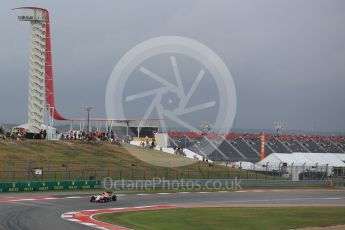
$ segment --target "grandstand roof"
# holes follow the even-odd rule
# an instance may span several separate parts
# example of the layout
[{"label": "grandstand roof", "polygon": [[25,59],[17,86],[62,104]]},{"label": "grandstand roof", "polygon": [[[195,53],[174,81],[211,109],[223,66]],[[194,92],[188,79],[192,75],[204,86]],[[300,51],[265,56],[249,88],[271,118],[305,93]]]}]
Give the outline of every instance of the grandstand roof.
[{"label": "grandstand roof", "polygon": [[263,160],[257,163],[260,165],[266,165],[267,163],[270,165],[278,165],[282,163],[287,163],[288,166],[316,166],[327,165],[331,167],[345,167],[345,154],[325,153],[272,153]]}]

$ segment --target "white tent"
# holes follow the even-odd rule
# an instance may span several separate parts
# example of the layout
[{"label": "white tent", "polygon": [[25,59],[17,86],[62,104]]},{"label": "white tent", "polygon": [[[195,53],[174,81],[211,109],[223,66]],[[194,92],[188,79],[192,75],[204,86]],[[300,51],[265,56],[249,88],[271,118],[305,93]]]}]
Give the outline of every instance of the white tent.
[{"label": "white tent", "polygon": [[336,155],[341,161],[345,162],[345,154],[338,154],[340,153],[336,154]]},{"label": "white tent", "polygon": [[[50,140],[58,140],[59,138],[57,136],[57,132],[56,128],[42,124],[41,127],[42,130],[46,130],[47,132],[47,138]],[[28,133],[29,129],[28,124],[25,124],[21,125],[13,127],[13,129],[25,129]]]},{"label": "white tent", "polygon": [[345,154],[325,153],[272,153],[263,160],[257,163],[258,168],[264,169],[267,171],[280,170],[284,169],[282,167],[284,166],[289,174],[297,175],[303,172],[309,171],[320,172],[327,172],[327,175],[330,176],[334,168],[345,168]]},{"label": "white tent", "polygon": [[289,166],[303,166],[307,167],[314,166],[319,166],[340,167],[345,167],[344,158],[345,160],[345,154],[323,153],[272,153],[263,160],[257,163],[257,164],[261,166],[263,165],[278,166],[285,163]]},{"label": "white tent", "polygon": [[232,164],[232,166],[234,166],[236,168],[240,168],[246,170],[256,170],[254,169],[258,168],[254,163],[242,161],[239,161]]}]

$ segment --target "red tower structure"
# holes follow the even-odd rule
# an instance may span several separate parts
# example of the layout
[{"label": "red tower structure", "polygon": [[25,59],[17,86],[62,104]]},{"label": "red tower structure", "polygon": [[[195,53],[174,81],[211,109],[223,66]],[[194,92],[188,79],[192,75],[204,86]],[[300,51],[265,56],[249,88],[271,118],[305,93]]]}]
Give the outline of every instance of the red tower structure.
[{"label": "red tower structure", "polygon": [[[30,73],[29,80],[30,78],[29,95],[29,128],[32,127],[31,131],[36,132],[42,124],[44,120],[44,109],[46,109],[51,117],[56,120],[69,120],[62,116],[58,111],[55,104],[54,90],[53,71],[52,48],[51,42],[50,21],[49,13],[47,9],[36,7],[19,7],[12,10],[22,10],[23,14],[17,17],[21,21],[29,21],[31,24],[31,32],[32,36],[31,41],[30,68]],[[42,93],[44,93],[44,98],[42,98]],[[31,92],[36,90],[38,92]]]}]

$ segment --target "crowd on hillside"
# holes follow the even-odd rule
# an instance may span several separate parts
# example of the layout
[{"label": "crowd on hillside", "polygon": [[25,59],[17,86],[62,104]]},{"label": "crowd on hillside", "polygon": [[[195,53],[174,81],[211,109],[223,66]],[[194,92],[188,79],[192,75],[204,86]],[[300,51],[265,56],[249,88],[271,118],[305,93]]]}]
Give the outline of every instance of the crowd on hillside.
[{"label": "crowd on hillside", "polygon": [[18,131],[19,132],[13,133],[15,132],[11,132],[2,126],[0,126],[0,139],[4,140],[9,139],[15,139],[19,138],[24,137],[24,133],[22,136],[22,133]]},{"label": "crowd on hillside", "polygon": [[151,148],[152,148],[152,149],[156,147],[155,139],[152,139],[151,143],[150,140],[148,137],[145,137],[145,141],[141,141],[140,143],[140,147]]},{"label": "crowd on hillside", "polygon": [[175,146],[174,150],[174,154],[180,156],[186,156],[186,154],[184,150],[184,148],[177,147],[177,149]]},{"label": "crowd on hillside", "polygon": [[0,139],[6,139],[5,131],[4,130],[2,126],[0,126]]},{"label": "crowd on hillside", "polygon": [[73,140],[78,141],[76,140],[83,141],[96,141],[94,142],[102,141],[117,142],[115,143],[123,142],[128,143],[132,140],[130,136],[120,137],[112,130],[108,131],[95,131],[91,132],[81,131],[75,131],[71,130],[71,131],[61,134],[60,139],[63,140]]}]

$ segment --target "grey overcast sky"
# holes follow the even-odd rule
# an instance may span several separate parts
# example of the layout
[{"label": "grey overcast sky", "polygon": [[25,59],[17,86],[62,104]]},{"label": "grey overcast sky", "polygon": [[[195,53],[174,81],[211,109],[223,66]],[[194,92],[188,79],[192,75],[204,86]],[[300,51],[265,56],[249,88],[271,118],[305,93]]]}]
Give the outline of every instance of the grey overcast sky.
[{"label": "grey overcast sky", "polygon": [[214,50],[224,61],[232,73],[237,91],[238,103],[235,128],[252,129],[272,128],[273,121],[283,121],[290,130],[345,131],[345,0],[209,0],[142,0],[74,1],[60,0],[58,1],[0,1],[0,29],[1,33],[0,52],[0,123],[25,123],[27,115],[27,109],[29,37],[29,23],[17,22],[17,13],[10,8],[25,6],[39,6],[50,10],[56,102],[61,113],[68,117],[81,117],[85,114],[82,106],[89,105],[93,106],[93,116],[105,117],[105,92],[108,79],[117,61],[136,44],[153,37],[167,35],[185,36],[199,41]]}]

